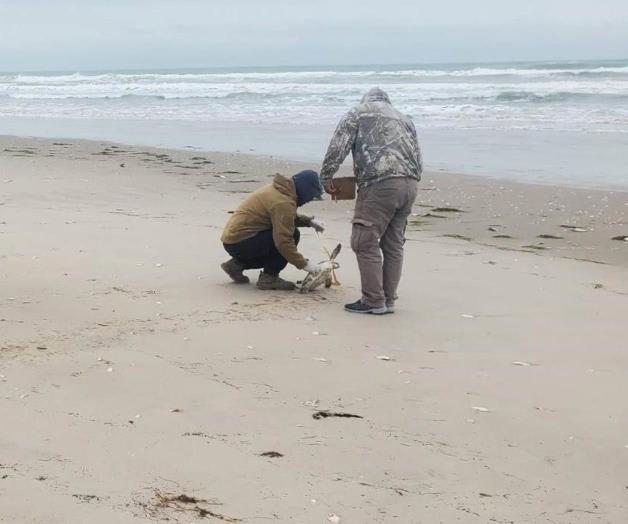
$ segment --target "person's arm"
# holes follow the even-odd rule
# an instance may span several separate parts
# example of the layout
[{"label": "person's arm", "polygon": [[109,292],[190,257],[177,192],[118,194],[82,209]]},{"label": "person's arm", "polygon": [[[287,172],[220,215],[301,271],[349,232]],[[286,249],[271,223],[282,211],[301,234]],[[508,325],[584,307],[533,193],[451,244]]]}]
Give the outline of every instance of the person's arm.
[{"label": "person's arm", "polygon": [[307,260],[301,254],[298,250],[294,240],[296,210],[294,206],[286,203],[279,203],[272,207],[270,211],[272,226],[274,244],[281,255],[291,264],[300,269],[304,269],[307,264]]},{"label": "person's arm", "polygon": [[420,179],[423,171],[423,163],[422,154],[415,125],[411,119],[410,120],[411,128],[413,136],[413,144],[416,149],[416,154],[418,170],[418,175]]},{"label": "person's arm", "polygon": [[297,214],[296,217],[295,221],[295,225],[297,228],[306,227],[304,228],[311,227],[311,224],[313,217]]},{"label": "person's arm", "polygon": [[324,222],[320,220],[315,219],[315,217],[311,217],[297,214],[295,222],[296,227],[299,228],[305,227],[306,228],[313,228],[316,232],[320,233],[324,232],[326,227]]},{"label": "person's arm", "polygon": [[326,191],[329,192],[332,186],[331,182],[334,176],[348,155],[352,148],[358,131],[358,115],[353,109],[340,121],[331,139],[323,164],[321,171],[321,181]]}]

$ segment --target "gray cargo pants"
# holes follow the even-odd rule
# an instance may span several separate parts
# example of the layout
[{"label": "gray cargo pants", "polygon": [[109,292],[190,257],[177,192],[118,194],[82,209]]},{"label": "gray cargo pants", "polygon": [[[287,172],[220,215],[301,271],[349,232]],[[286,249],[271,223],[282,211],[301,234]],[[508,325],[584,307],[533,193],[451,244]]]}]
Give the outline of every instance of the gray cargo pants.
[{"label": "gray cargo pants", "polygon": [[372,307],[393,306],[397,296],[397,289],[401,277],[407,220],[417,196],[418,183],[415,179],[398,177],[386,179],[359,190],[354,214],[351,247],[356,254],[361,277],[362,293],[362,302]]}]

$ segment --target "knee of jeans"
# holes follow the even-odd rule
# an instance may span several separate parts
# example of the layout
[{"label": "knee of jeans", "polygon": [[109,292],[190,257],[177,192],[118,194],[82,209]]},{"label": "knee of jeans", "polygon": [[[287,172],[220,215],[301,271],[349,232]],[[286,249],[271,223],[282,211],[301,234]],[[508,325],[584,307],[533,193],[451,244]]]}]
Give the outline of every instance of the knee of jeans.
[{"label": "knee of jeans", "polygon": [[403,255],[405,240],[404,238],[398,239],[392,239],[388,237],[383,237],[380,242],[380,247],[384,254],[390,257],[402,257]]}]

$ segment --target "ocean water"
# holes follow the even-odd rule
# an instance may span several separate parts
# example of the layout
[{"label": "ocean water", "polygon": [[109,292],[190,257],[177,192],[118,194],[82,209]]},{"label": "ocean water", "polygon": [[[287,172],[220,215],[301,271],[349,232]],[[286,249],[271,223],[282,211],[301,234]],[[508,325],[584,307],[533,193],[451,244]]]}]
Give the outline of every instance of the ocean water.
[{"label": "ocean water", "polygon": [[542,182],[628,187],[628,60],[621,61],[559,62],[286,68],[34,73],[0,73],[0,133],[109,139],[152,145],[248,151],[319,161],[336,122],[372,85],[384,88],[398,108],[412,116],[421,135],[427,167]]}]

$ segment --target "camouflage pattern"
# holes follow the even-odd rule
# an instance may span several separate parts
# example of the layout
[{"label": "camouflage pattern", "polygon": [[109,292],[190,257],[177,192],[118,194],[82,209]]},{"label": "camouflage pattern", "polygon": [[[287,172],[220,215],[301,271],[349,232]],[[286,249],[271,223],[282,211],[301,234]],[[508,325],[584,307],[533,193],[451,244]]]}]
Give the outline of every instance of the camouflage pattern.
[{"label": "camouflage pattern", "polygon": [[410,117],[401,113],[393,107],[387,94],[379,88],[373,88],[365,95],[360,104],[350,111],[339,123],[332,138],[321,169],[321,180],[324,185],[332,179],[349,153],[353,153],[354,172],[360,189],[389,178],[398,177],[408,177],[420,180],[423,168],[421,152],[415,127]]}]

